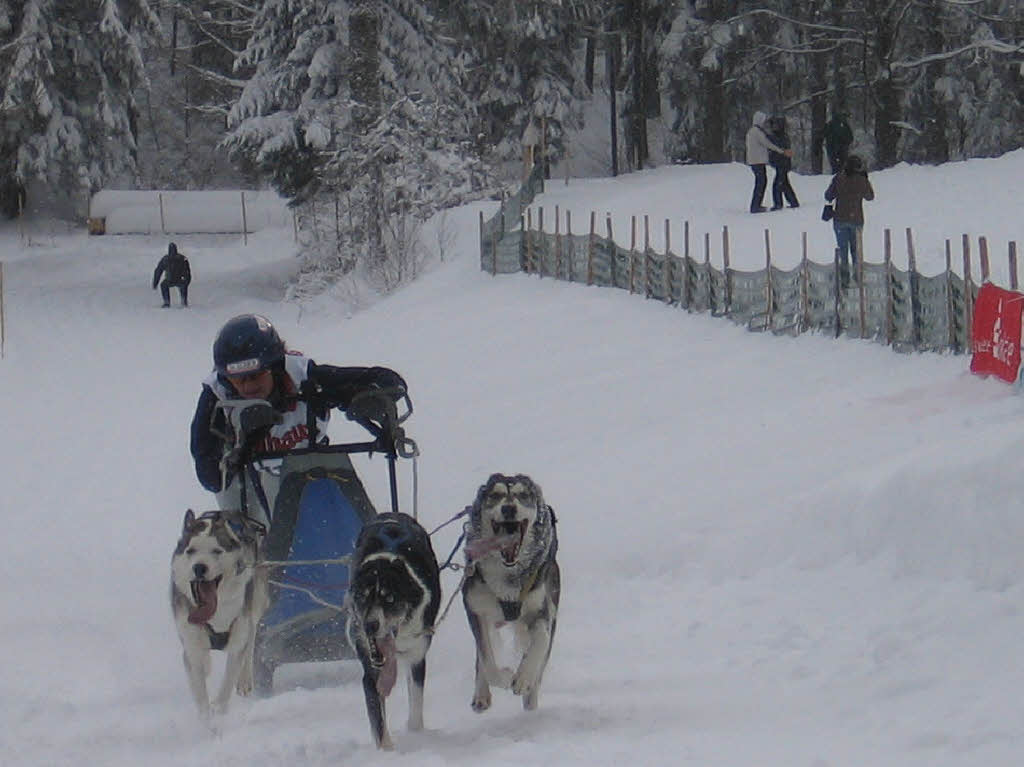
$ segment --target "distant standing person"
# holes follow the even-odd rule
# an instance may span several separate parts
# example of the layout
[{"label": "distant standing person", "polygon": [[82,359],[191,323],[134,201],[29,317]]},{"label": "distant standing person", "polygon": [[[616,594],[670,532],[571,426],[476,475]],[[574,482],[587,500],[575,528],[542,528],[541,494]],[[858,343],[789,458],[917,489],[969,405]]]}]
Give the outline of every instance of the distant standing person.
[{"label": "distant standing person", "polygon": [[[170,287],[177,287],[180,293],[182,306],[188,306],[188,287],[191,281],[191,274],[189,262],[185,256],[178,252],[176,244],[172,241],[168,246],[167,254],[161,258],[154,272],[152,286],[155,291],[159,281],[163,300],[162,308],[170,307]],[[160,282],[161,273],[165,275],[163,282]]]},{"label": "distant standing person", "polygon": [[[770,149],[769,154],[769,162],[774,169],[774,176],[772,187],[773,211],[781,209],[783,205],[783,197],[791,208],[799,207],[798,200],[788,178],[788,174],[792,167],[792,158]],[[790,149],[790,141],[788,137],[785,118],[781,116],[771,117],[768,123],[770,140],[776,145],[785,149]]]},{"label": "distant standing person", "polygon": [[770,140],[764,128],[767,116],[764,112],[756,111],[753,117],[752,124],[746,135],[746,163],[750,166],[755,178],[755,183],[750,205],[750,213],[759,213],[765,211],[763,204],[763,199],[767,184],[767,173],[766,168],[769,158],[768,154],[770,150],[791,158],[793,154],[792,150],[778,146]]},{"label": "distant standing person", "polygon": [[834,112],[830,121],[824,126],[823,135],[832,174],[838,174],[843,169],[853,141],[853,134],[845,114],[841,112]]},{"label": "distant standing person", "polygon": [[857,260],[862,257],[858,246],[865,221],[862,202],[873,200],[875,195],[863,162],[857,155],[850,155],[847,159],[844,168],[834,176],[824,195],[827,201],[834,201],[834,216],[832,220],[838,248],[843,287],[847,287],[849,282],[849,267],[853,268],[856,275]]}]

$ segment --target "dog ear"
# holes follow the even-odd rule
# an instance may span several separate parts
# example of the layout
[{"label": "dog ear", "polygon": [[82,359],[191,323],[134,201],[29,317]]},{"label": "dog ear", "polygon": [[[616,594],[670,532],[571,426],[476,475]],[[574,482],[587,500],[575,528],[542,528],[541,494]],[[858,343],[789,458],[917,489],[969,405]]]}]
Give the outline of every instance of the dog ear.
[{"label": "dog ear", "polygon": [[192,509],[190,507],[185,514],[183,525],[183,533],[187,533],[192,525],[195,523],[195,515]]},{"label": "dog ear", "polygon": [[520,474],[515,477],[515,481],[523,483],[529,487],[537,501],[538,506],[543,506],[544,504],[543,494],[540,486],[528,475]]}]

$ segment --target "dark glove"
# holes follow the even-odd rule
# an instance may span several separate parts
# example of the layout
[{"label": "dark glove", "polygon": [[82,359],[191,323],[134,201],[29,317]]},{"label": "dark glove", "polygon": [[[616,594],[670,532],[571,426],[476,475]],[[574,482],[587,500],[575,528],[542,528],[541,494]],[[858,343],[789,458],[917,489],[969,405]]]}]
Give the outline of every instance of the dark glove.
[{"label": "dark glove", "polygon": [[237,433],[247,437],[254,432],[259,431],[275,424],[281,423],[281,414],[274,410],[269,403],[261,399],[256,399],[248,406],[231,411],[230,417],[231,421],[231,426]]},{"label": "dark glove", "polygon": [[376,387],[382,389],[400,389],[403,394],[407,391],[407,385],[403,377],[394,371],[387,368],[379,367],[371,368],[373,379],[372,383]]}]

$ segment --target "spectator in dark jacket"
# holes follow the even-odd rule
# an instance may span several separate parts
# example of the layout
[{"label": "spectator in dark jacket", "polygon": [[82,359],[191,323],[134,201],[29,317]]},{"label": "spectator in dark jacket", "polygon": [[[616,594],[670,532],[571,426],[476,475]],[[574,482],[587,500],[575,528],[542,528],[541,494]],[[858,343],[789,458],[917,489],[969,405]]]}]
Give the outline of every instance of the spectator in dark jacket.
[{"label": "spectator in dark jacket", "polygon": [[[792,167],[791,156],[769,149],[769,164],[773,167],[775,172],[772,187],[773,211],[783,208],[783,197],[791,208],[799,207],[799,203],[788,178],[788,174]],[[769,140],[776,145],[786,150],[790,149],[790,141],[787,134],[785,117],[777,116],[768,119]]]},{"label": "spectator in dark jacket", "polygon": [[840,173],[834,176],[825,193],[825,200],[834,202],[833,226],[836,238],[844,284],[848,281],[848,260],[856,275],[857,260],[862,256],[858,248],[864,223],[863,200],[874,200],[874,191],[868,179],[868,175],[863,162],[857,155],[850,155]]},{"label": "spectator in dark jacket", "polygon": [[846,115],[840,112],[836,112],[825,126],[823,132],[826,149],[831,168],[832,174],[839,174],[843,168],[853,141],[853,134],[848,122]]},{"label": "spectator in dark jacket", "polygon": [[166,308],[170,306],[170,287],[177,287],[180,293],[182,306],[188,306],[188,287],[191,281],[190,265],[186,257],[178,251],[175,243],[171,242],[168,246],[167,254],[161,258],[154,272],[152,286],[155,291],[162,273],[166,276],[160,286],[163,302],[162,307]]}]

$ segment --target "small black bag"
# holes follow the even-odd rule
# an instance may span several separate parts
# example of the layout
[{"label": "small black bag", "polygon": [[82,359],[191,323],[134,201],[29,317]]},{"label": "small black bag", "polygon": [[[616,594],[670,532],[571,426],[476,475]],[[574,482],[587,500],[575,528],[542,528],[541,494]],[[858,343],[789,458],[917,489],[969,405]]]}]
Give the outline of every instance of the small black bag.
[{"label": "small black bag", "polygon": [[822,221],[829,221],[833,219],[834,215],[834,209],[832,204],[825,204],[822,210],[821,217]]}]

